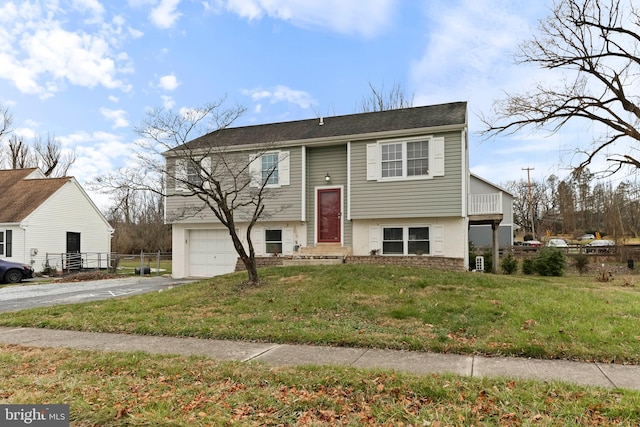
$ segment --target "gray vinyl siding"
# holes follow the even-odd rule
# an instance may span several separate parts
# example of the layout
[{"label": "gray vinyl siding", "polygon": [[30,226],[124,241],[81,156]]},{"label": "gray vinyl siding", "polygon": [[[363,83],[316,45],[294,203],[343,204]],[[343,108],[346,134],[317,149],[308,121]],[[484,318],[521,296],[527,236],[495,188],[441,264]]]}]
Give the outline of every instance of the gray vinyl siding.
[{"label": "gray vinyl siding", "polygon": [[[346,207],[348,203],[347,182],[347,145],[340,145],[317,148],[307,148],[307,195],[306,200],[307,240],[310,246],[316,239],[316,227],[315,220],[316,198],[316,187],[342,187],[342,195],[343,203],[342,210],[344,245],[349,246],[352,242],[352,223],[346,219]],[[324,179],[328,172],[331,178],[331,182],[328,185]]]},{"label": "gray vinyl siding", "polygon": [[[273,190],[267,189],[265,193],[265,213],[262,219],[273,221],[288,221],[292,220],[299,221],[302,214],[301,208],[302,190],[302,150],[299,146],[290,148],[282,148],[281,151],[289,151],[290,184]],[[207,223],[215,223],[219,222],[211,210],[194,196],[185,197],[176,194],[174,181],[169,178],[168,183],[166,203],[167,221],[172,222]],[[236,221],[241,222],[247,217],[238,211],[236,215]],[[249,160],[250,152],[243,152],[237,154],[245,157]],[[181,212],[185,211],[185,205],[187,214],[182,216]],[[168,168],[173,168],[169,163]],[[170,158],[169,162],[174,162]]]},{"label": "gray vinyl siding", "polygon": [[368,181],[366,174],[367,161],[366,156],[366,146],[376,140],[352,143],[351,148],[351,165],[352,169],[351,184],[351,219],[391,218],[460,217],[463,209],[463,170],[464,165],[462,135],[461,131],[433,135],[445,138],[444,154],[445,168],[445,175],[431,179],[388,182]]}]

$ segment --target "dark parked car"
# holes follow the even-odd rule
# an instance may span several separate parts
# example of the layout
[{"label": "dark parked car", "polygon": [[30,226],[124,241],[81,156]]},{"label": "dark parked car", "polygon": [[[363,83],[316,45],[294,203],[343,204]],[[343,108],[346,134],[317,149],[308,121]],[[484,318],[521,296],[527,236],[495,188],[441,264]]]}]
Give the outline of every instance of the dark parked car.
[{"label": "dark parked car", "polygon": [[4,260],[0,260],[0,283],[18,283],[23,280],[34,277],[33,276],[34,271],[30,265],[8,261]]}]

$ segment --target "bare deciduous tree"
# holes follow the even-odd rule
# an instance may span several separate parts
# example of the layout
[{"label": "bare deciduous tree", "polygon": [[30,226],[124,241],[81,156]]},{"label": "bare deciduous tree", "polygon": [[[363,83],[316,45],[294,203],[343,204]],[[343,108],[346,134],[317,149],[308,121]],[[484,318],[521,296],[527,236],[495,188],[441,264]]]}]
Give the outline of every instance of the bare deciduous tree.
[{"label": "bare deciduous tree", "polygon": [[70,168],[76,160],[76,156],[74,152],[69,151],[63,152],[60,142],[52,135],[48,135],[46,144],[42,142],[38,136],[35,140],[33,147],[35,154],[36,162],[43,172],[45,176],[66,176]]},{"label": "bare deciduous tree", "polygon": [[609,172],[613,173],[626,164],[640,169],[640,159],[621,143],[627,141],[640,142],[640,133],[637,128],[640,117],[640,108],[638,104],[637,81],[640,74],[640,57],[638,53],[640,38],[640,15],[632,0],[558,0],[554,5],[550,16],[539,23],[539,34],[521,45],[516,59],[517,63],[535,65],[545,69],[563,73],[564,78],[559,81],[555,79],[535,84],[530,92],[519,94],[507,94],[506,98],[495,102],[491,116],[481,116],[485,128],[482,133],[487,137],[517,132],[526,127],[547,128],[555,132],[571,121],[585,121],[601,125],[606,130],[588,147],[577,147],[577,151],[584,156],[576,167],[577,171],[592,163],[597,156],[612,152],[619,153],[606,156],[610,163]]},{"label": "bare deciduous tree", "polygon": [[405,94],[400,84],[396,83],[392,87],[388,92],[385,91],[384,84],[378,89],[369,82],[370,93],[368,97],[363,98],[359,106],[359,112],[369,112],[393,110],[398,109],[413,107],[413,95],[410,100]]},{"label": "bare deciduous tree", "polygon": [[25,143],[23,139],[19,138],[15,135],[11,135],[8,140],[7,149],[7,156],[9,160],[9,165],[11,169],[20,169],[30,167],[32,160],[30,153],[29,146]]},{"label": "bare deciduous tree", "polygon": [[[70,168],[76,160],[75,152],[69,151],[63,151],[60,143],[54,136],[48,135],[46,143],[42,142],[39,137],[35,137],[31,145],[20,136],[13,133],[12,123],[14,118],[10,113],[8,108],[0,107],[0,167],[8,167],[12,169],[39,167],[47,177],[54,176],[66,176]],[[4,144],[4,138],[8,136],[6,144]]]},{"label": "bare deciduous tree", "polygon": [[[174,198],[183,198],[184,203],[179,205],[173,202],[171,211],[166,216],[173,221],[208,212],[212,213],[228,231],[237,253],[248,273],[248,283],[254,285],[259,283],[259,279],[251,235],[251,231],[259,219],[264,219],[286,207],[266,207],[266,200],[275,194],[267,185],[272,169],[268,176],[254,177],[250,173],[251,158],[246,151],[234,151],[235,147],[217,143],[217,137],[244,113],[245,109],[238,106],[227,108],[224,98],[199,108],[176,111],[159,109],[148,112],[147,116],[136,130],[144,139],[137,144],[139,148],[137,173],[132,174],[128,171],[117,171],[119,179],[103,177],[100,181],[104,184],[109,182],[138,191],[150,191]],[[264,146],[250,148],[255,159],[272,147]],[[166,186],[160,189],[148,183],[158,181],[165,176]],[[245,246],[238,230],[240,224],[246,225]],[[197,138],[206,134],[206,142]],[[182,191],[172,191],[177,185]]]}]

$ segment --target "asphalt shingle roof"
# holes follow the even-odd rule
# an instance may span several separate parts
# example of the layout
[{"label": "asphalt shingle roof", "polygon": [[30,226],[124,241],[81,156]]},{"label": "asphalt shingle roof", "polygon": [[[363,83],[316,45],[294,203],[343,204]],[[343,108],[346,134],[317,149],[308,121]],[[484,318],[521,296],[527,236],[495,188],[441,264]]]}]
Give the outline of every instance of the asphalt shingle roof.
[{"label": "asphalt shingle roof", "polygon": [[16,223],[23,220],[57,191],[65,184],[71,180],[71,177],[39,179],[25,179],[37,169],[33,168],[29,169],[0,170],[0,223]]},{"label": "asphalt shingle roof", "polygon": [[[221,146],[236,146],[248,144],[257,144],[280,143],[290,141],[312,140],[325,138],[354,136],[364,134],[454,125],[467,125],[467,102],[462,102],[451,103],[374,112],[311,119],[241,127],[232,127],[215,131],[193,140],[181,148],[195,149],[210,146],[214,144]],[[323,124],[319,124],[321,119]]]}]

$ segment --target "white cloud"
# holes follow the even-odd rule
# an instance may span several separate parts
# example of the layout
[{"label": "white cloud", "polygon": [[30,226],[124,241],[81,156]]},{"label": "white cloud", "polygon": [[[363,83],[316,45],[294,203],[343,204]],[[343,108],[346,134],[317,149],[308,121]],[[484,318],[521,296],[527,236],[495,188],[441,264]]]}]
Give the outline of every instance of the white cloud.
[{"label": "white cloud", "polygon": [[168,110],[172,110],[175,105],[175,100],[170,96],[163,95],[161,98],[163,102],[163,105],[164,109]]},{"label": "white cloud", "polygon": [[310,94],[306,92],[292,89],[282,85],[279,85],[270,90],[264,89],[243,90],[242,93],[251,97],[253,101],[259,101],[265,99],[269,100],[271,103],[286,102],[294,104],[304,109],[310,108],[317,103]]},{"label": "white cloud", "polygon": [[[112,89],[130,90],[130,87],[117,77],[118,73],[129,68],[118,69],[119,62],[127,60],[126,54],[113,55],[112,51],[122,39],[120,28],[123,21],[116,16],[111,24],[96,26],[96,32],[88,33],[83,30],[70,31],[64,28],[62,22],[55,19],[57,15],[64,16],[66,12],[59,9],[57,2],[38,3],[32,4],[25,2],[17,8],[10,3],[0,7],[0,79],[7,79],[21,92],[47,98],[62,90],[67,83],[78,86],[91,87],[99,85]],[[74,0],[73,7],[96,15],[104,12],[101,5],[95,0]]]},{"label": "white cloud", "polygon": [[175,75],[166,75],[159,78],[159,87],[164,90],[168,91],[172,91],[176,89],[177,89],[180,84],[177,79]]},{"label": "white cloud", "polygon": [[143,32],[134,28],[130,27],[127,28],[127,29],[130,35],[133,39],[137,39],[142,37],[144,34]]},{"label": "white cloud", "polygon": [[151,10],[149,17],[152,23],[162,29],[171,28],[180,17],[182,14],[176,10],[181,0],[160,0],[159,4]]},{"label": "white cloud", "polygon": [[127,113],[123,110],[112,110],[104,107],[100,108],[100,112],[105,118],[113,123],[112,128],[118,128],[126,127],[130,124],[126,118]]},{"label": "white cloud", "polygon": [[399,2],[395,0],[327,0],[321,1],[299,0],[227,0],[226,9],[248,20],[260,19],[265,15],[271,18],[290,22],[294,25],[305,28],[327,28],[338,33],[351,34],[357,34],[368,37],[376,35],[385,29],[392,19],[394,10]]},{"label": "white cloud", "polygon": [[98,23],[102,20],[102,16],[104,13],[104,9],[98,0],[73,0],[72,4],[73,8],[81,12],[90,14],[92,16],[85,22],[90,23]]}]

